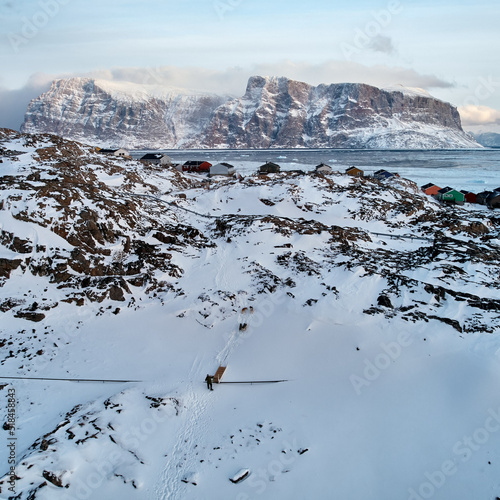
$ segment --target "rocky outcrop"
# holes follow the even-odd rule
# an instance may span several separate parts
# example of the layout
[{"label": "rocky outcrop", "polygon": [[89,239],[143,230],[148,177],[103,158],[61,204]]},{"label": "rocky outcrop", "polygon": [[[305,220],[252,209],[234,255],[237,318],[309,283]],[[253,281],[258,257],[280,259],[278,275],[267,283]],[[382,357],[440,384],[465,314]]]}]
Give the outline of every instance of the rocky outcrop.
[{"label": "rocky outcrop", "polygon": [[480,147],[474,139],[463,131],[458,111],[454,106],[439,100],[418,89],[394,88],[386,90],[363,84],[349,83],[313,86],[286,78],[273,78],[256,76],[249,79],[245,95],[236,99],[212,94],[192,93],[185,91],[81,78],[54,81],[49,91],[35,99],[29,105],[22,128],[24,132],[50,132],[72,139],[103,145],[125,146],[129,148],[285,148],[300,147],[323,148],[441,148]]},{"label": "rocky outcrop", "polygon": [[[0,129],[0,144],[8,154],[10,167],[14,175],[0,177],[0,190],[2,194],[0,214],[6,213],[22,227],[29,227],[29,237],[20,237],[4,228],[0,229],[0,247],[4,249],[5,257],[0,258],[0,287],[15,273],[29,273],[36,277],[45,277],[60,290],[68,290],[64,301],[83,305],[85,301],[100,302],[108,298],[121,303],[131,296],[130,286],[140,287],[161,288],[155,273],[161,273],[162,279],[181,276],[184,270],[172,261],[172,250],[181,250],[186,247],[201,248],[211,244],[201,230],[176,220],[154,200],[157,188],[145,181],[145,177],[154,171],[154,167],[145,167],[139,162],[110,159],[97,153],[90,147],[51,135],[24,135]],[[19,309],[24,304],[11,301],[3,301],[0,305],[2,311],[15,309],[15,317],[37,322],[46,318],[39,310],[47,310],[45,305],[36,303],[29,309]],[[172,169],[164,174],[176,185],[180,174]],[[45,242],[39,233],[52,236],[60,245]],[[119,186],[105,183],[110,178],[119,178]],[[182,188],[189,185],[183,178],[178,185]],[[23,151],[16,152],[12,148],[13,143]],[[144,197],[144,192],[152,196],[149,200]],[[135,189],[143,194],[135,197]]]}]

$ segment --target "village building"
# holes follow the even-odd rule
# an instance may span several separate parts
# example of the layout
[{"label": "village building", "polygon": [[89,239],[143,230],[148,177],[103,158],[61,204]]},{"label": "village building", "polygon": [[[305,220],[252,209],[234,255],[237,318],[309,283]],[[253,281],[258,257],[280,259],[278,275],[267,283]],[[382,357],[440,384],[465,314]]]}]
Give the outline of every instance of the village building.
[{"label": "village building", "polygon": [[185,172],[189,172],[208,173],[212,164],[206,161],[186,161],[184,164],[179,166],[178,170]]},{"label": "village building", "polygon": [[265,164],[259,167],[259,172],[260,174],[279,173],[280,171],[280,166],[272,162],[266,162]]},{"label": "village building", "polygon": [[462,205],[465,199],[465,195],[461,192],[449,187],[441,189],[438,193],[437,197],[440,201],[448,203],[452,203]]},{"label": "village building", "polygon": [[234,166],[228,163],[223,162],[215,165],[212,165],[209,170],[209,175],[212,176],[220,175],[225,176],[230,176],[234,174],[235,174],[236,170]]},{"label": "village building", "polygon": [[491,191],[484,191],[476,194],[476,202],[477,204],[486,205],[488,197],[494,193]]},{"label": "village building", "polygon": [[172,161],[170,157],[161,153],[148,153],[143,156],[138,160],[142,162],[142,163],[149,164],[163,165],[166,166],[172,165]]},{"label": "village building", "polygon": [[347,168],[345,172],[348,175],[356,177],[363,177],[364,175],[364,171],[354,166],[350,166],[352,167]]},{"label": "village building", "polygon": [[495,191],[487,198],[486,202],[487,206],[492,209],[500,208],[500,191]]},{"label": "village building", "polygon": [[386,180],[391,178],[397,176],[397,174],[389,172],[383,169],[377,171],[373,174],[374,178],[375,178],[379,180]]},{"label": "village building", "polygon": [[123,157],[130,157],[130,152],[123,148],[116,149],[98,148],[95,149],[101,154],[104,154],[112,156]]},{"label": "village building", "polygon": [[421,185],[421,189],[426,195],[433,196],[437,196],[439,191],[441,190],[441,188],[432,183],[429,183],[422,186]]},{"label": "village building", "polygon": [[477,196],[475,193],[467,191],[468,190],[461,190],[462,194],[463,193],[465,198],[465,202],[470,203],[477,203]]},{"label": "village building", "polygon": [[315,167],[315,172],[319,174],[329,174],[333,173],[333,170],[329,165],[322,163]]}]

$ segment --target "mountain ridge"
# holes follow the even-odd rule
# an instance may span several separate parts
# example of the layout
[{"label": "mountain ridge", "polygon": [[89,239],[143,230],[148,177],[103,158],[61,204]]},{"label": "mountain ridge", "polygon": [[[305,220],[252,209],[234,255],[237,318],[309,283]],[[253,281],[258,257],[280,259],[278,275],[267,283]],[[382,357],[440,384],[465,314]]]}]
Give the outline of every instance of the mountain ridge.
[{"label": "mountain ridge", "polygon": [[88,78],[75,78],[54,81],[50,89],[29,104],[21,130],[28,133],[55,133],[66,138],[103,145],[121,146],[136,149],[203,148],[231,149],[300,147],[305,148],[377,148],[388,149],[473,148],[481,146],[462,129],[460,117],[456,107],[432,97],[420,89],[393,88],[383,89],[359,83],[321,84],[316,86],[282,77],[249,77],[245,93],[241,98],[158,86],[96,80]]}]

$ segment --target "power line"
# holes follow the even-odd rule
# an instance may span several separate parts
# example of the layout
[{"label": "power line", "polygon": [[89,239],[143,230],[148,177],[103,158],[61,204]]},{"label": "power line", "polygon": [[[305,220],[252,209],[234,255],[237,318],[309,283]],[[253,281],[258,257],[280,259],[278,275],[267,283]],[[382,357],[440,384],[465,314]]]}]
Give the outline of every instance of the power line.
[{"label": "power line", "polygon": [[269,381],[223,381],[217,383],[219,384],[256,384],[277,383],[286,382],[289,380],[273,380]]},{"label": "power line", "polygon": [[33,380],[56,381],[82,382],[91,382],[112,383],[126,383],[143,382],[138,380],[119,380],[97,379],[89,379],[67,378],[57,378],[35,377],[30,377],[13,376],[9,377],[0,377],[0,379],[4,379],[11,380],[9,379],[18,380]]}]

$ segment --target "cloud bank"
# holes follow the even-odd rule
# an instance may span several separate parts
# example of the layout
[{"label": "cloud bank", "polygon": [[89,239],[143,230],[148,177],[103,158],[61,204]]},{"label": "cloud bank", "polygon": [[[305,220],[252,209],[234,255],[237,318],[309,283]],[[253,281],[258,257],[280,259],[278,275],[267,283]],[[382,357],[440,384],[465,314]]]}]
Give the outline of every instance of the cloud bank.
[{"label": "cloud bank", "polygon": [[500,111],[486,106],[478,105],[467,105],[459,108],[459,113],[460,113],[463,125],[468,126],[485,125],[500,124]]}]

